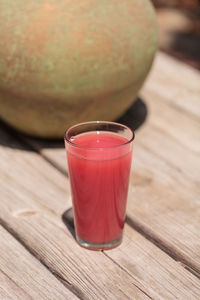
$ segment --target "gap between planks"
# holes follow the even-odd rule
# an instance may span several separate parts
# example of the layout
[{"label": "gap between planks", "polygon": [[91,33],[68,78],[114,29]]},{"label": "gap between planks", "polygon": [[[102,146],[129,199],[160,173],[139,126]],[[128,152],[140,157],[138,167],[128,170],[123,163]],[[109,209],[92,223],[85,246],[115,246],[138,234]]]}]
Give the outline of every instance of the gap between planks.
[{"label": "gap between planks", "polygon": [[[121,265],[111,257],[104,251],[102,251],[103,254],[116,265],[130,276],[133,277],[131,273],[130,273]],[[146,296],[153,300],[155,299],[153,298],[144,291],[136,284],[134,282],[134,286],[138,289]]]},{"label": "gap between planks", "polygon": [[200,279],[200,273],[198,269],[191,263],[186,259],[183,256],[177,249],[173,249],[173,247],[170,247],[152,231],[137,220],[136,220],[128,215],[127,214],[126,220],[127,224],[133,229],[139,233],[145,238],[151,242],[156,246],[163,251],[173,259],[181,264],[183,268],[190,272],[194,275],[199,279]]},{"label": "gap between planks", "polygon": [[[154,232],[149,230],[148,228],[133,217],[128,216],[126,221],[129,226],[136,231],[162,251],[164,252],[170,257],[177,262],[179,262],[182,267],[189,272],[195,276],[200,280],[200,271],[192,263],[183,257],[183,255],[176,249],[170,246],[159,238]],[[50,158],[40,151],[40,148],[37,143],[36,143],[27,136],[21,135],[6,124],[3,123],[4,130],[6,131],[15,138],[23,145],[33,151],[37,153],[46,161],[61,173],[68,178],[68,174],[64,166],[63,168]],[[36,258],[40,260],[43,265],[54,275],[71,291],[78,297],[80,297],[79,293],[82,293],[77,287],[69,285],[67,281],[59,275],[53,270],[48,267],[40,258],[36,256]],[[20,242],[31,254],[35,256],[30,250],[13,231],[9,231],[9,228],[5,227],[4,225],[1,225]],[[113,261],[105,252],[103,253]],[[145,295],[147,294],[143,291],[142,291]],[[147,296],[152,299],[148,294]],[[63,146],[64,149],[64,143]]]}]

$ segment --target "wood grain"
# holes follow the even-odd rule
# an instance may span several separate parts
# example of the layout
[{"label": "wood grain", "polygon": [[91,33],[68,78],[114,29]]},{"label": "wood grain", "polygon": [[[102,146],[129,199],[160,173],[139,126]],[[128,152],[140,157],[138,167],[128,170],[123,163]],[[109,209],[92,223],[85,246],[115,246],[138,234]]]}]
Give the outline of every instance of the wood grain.
[{"label": "wood grain", "polygon": [[199,140],[200,134],[200,117],[199,120],[190,117],[192,116],[183,112],[179,109],[174,108],[172,105],[168,105],[163,99],[158,97],[158,94],[154,93],[148,93],[145,99],[149,109],[148,121],[147,125],[150,123],[160,128],[166,136],[166,138],[173,138],[176,142],[184,147],[189,151],[192,151],[198,155],[200,154],[200,144]]},{"label": "wood grain", "polygon": [[144,240],[144,237],[139,234],[126,225],[123,245],[116,249],[106,252],[106,254],[119,264],[130,274],[137,274],[137,279],[142,283],[148,282],[149,284],[146,291],[153,299],[198,299],[199,295],[200,281],[196,277],[194,281],[194,276],[188,272],[185,272],[184,268],[173,260],[162,251],[158,250],[150,241]]},{"label": "wood grain", "polygon": [[23,289],[14,282],[12,278],[11,278],[1,270],[0,273],[0,299],[3,300],[13,300],[13,298],[19,300],[24,299],[29,300],[27,299],[31,299],[31,297],[23,291]]},{"label": "wood grain", "polygon": [[174,299],[175,294],[177,299],[195,299],[200,292],[200,281],[158,248],[133,230],[127,227],[124,243],[118,248],[107,253],[89,251],[79,247],[61,220],[61,214],[72,206],[66,178],[37,154],[25,149],[2,131],[0,140],[13,147],[0,146],[0,154],[2,162],[1,182],[2,198],[0,205],[0,217],[4,226],[15,236],[46,266],[81,299],[164,299]]},{"label": "wood grain", "polygon": [[159,51],[150,74],[141,92],[142,95],[146,96],[150,93],[156,93],[158,96],[169,104],[180,109],[180,111],[184,111],[188,114],[190,114],[199,119],[200,115],[200,108],[199,104],[200,98],[200,72],[177,60]]},{"label": "wood grain", "polygon": [[[200,99],[199,88],[200,78],[199,73],[184,65],[175,61],[172,69],[172,64],[173,60],[164,55],[160,55],[160,74],[161,81],[159,81],[159,72],[154,69],[151,77],[144,88],[142,94],[148,106],[148,117],[146,122],[138,132],[135,143],[134,162],[132,171],[130,192],[129,196],[128,209],[130,216],[133,220],[133,224],[142,232],[159,243],[164,249],[191,267],[200,274],[200,162],[199,158],[200,148],[200,120],[199,116],[200,108]],[[183,90],[186,97],[181,101],[177,100],[179,95]],[[177,72],[181,72],[182,76],[177,76]],[[161,66],[163,66],[163,73],[161,70]]]},{"label": "wood grain", "polygon": [[1,245],[0,258],[0,298],[5,300],[10,299],[24,299],[22,300],[31,299],[79,299],[72,293],[60,282],[34,257],[14,238],[0,225],[0,241]]}]

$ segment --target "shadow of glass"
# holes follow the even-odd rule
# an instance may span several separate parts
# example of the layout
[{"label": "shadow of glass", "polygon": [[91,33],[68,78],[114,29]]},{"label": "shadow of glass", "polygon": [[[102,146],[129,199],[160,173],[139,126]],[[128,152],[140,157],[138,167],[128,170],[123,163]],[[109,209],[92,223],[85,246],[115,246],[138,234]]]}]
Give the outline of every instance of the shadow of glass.
[{"label": "shadow of glass", "polygon": [[69,209],[65,211],[62,215],[62,220],[65,225],[66,226],[73,237],[75,239],[76,239],[75,236],[75,230],[74,223],[73,212],[72,208],[69,208]]}]

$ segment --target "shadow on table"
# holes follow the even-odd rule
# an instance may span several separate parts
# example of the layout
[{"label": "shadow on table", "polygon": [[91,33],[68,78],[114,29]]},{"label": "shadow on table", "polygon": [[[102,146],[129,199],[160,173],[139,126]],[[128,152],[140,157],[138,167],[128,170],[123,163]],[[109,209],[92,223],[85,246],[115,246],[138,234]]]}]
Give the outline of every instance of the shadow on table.
[{"label": "shadow on table", "polygon": [[[34,151],[38,148],[42,149],[47,148],[64,148],[63,139],[44,139],[32,137],[28,135],[22,133],[14,129],[2,121],[1,121],[0,125],[1,125],[2,130],[0,130],[0,144],[6,147],[15,148],[22,150]],[[132,130],[136,130],[144,123],[147,116],[147,107],[145,103],[141,98],[137,98],[126,112],[118,119],[116,121],[125,125],[129,126]],[[34,144],[37,145],[37,147],[34,147]],[[7,131],[8,135],[5,135]]]},{"label": "shadow on table", "polygon": [[62,220],[63,222],[66,226],[70,232],[73,237],[75,238],[75,230],[74,223],[73,212],[72,208],[69,208],[69,209],[65,211],[62,215]]}]

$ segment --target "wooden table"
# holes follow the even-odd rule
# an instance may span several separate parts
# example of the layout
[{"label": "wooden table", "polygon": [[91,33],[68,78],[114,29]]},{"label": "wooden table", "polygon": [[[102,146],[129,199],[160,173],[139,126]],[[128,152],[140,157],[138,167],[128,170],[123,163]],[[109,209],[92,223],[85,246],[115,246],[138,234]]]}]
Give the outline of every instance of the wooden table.
[{"label": "wooden table", "polygon": [[[147,115],[145,121],[136,132],[135,145],[127,212],[127,218],[123,243],[118,248],[108,251],[97,252],[86,250],[78,246],[72,234],[71,203],[68,179],[66,175],[66,160],[63,142],[48,142],[27,138],[3,126],[0,132],[0,183],[1,187],[0,214],[1,225],[0,230],[0,299],[38,299],[158,299],[200,299],[200,126],[200,74],[191,68],[159,52],[151,73],[140,95],[140,106]],[[129,112],[129,124],[132,116]]]}]

